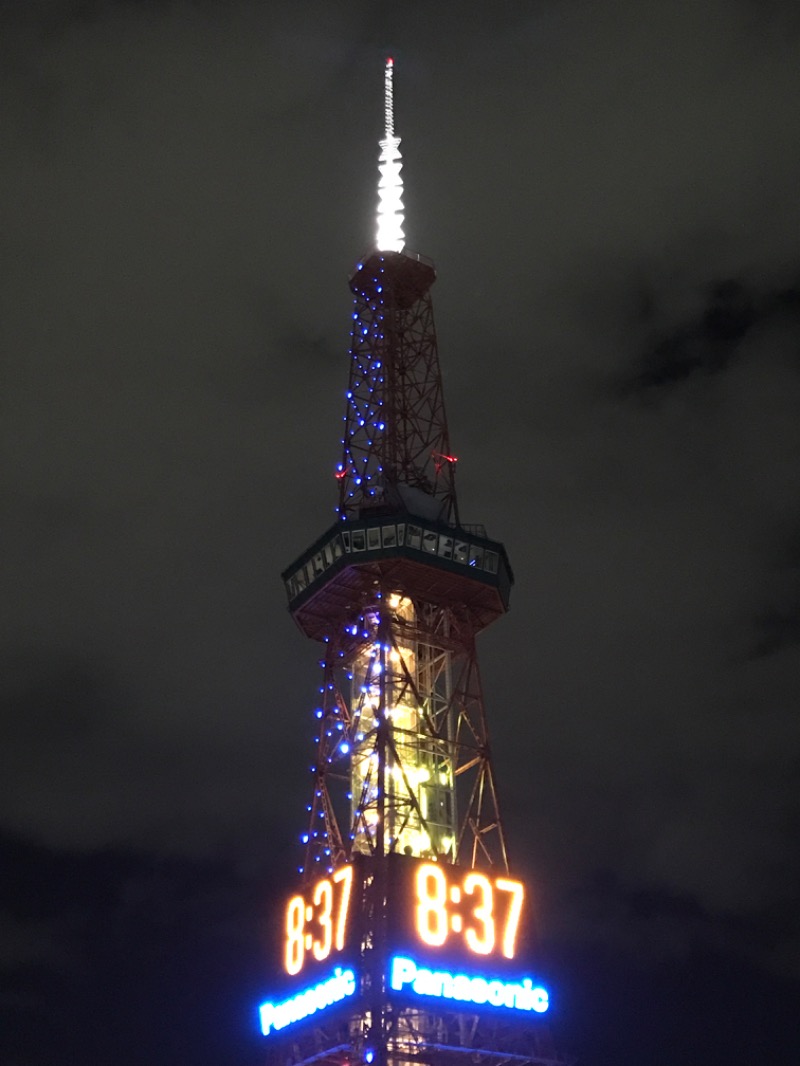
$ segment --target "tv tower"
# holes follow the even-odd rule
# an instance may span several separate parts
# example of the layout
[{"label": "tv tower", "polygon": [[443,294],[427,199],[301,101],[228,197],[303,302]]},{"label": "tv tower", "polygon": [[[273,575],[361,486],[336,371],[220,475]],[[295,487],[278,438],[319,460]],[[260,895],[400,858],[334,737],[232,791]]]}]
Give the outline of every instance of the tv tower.
[{"label": "tv tower", "polygon": [[513,577],[504,547],[478,525],[465,525],[459,518],[455,484],[456,461],[449,440],[430,291],[436,276],[432,262],[404,248],[400,142],[394,127],[393,60],[387,59],[384,74],[384,135],[380,142],[376,246],[357,265],[349,283],[353,298],[349,377],[341,458],[335,471],[339,495],[336,522],[283,573],[291,613],[303,633],[323,646],[323,677],[316,714],[319,726],[301,874],[281,911],[276,983],[259,1014],[272,1061],[287,1066],[429,1063],[514,1064],[557,1062],[542,1017],[548,1009],[548,994],[531,971],[528,889],[510,870],[497,793],[475,645],[477,634],[507,610]]}]

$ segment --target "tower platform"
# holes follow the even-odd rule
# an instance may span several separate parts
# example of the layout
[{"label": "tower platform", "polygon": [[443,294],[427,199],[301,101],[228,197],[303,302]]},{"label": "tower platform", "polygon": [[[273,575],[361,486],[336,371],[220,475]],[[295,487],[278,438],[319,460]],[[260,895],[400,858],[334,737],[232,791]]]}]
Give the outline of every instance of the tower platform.
[{"label": "tower platform", "polygon": [[424,521],[414,516],[375,515],[361,520],[336,523],[282,573],[291,612],[302,631],[312,639],[323,640],[350,612],[361,609],[376,587],[394,586],[412,597],[463,605],[477,632],[508,610],[513,575],[503,544],[460,528]]}]

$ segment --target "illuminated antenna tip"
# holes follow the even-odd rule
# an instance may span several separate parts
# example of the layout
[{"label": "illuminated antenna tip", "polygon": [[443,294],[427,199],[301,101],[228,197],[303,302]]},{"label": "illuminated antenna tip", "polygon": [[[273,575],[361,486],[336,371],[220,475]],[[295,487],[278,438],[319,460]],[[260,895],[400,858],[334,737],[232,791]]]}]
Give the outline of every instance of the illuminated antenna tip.
[{"label": "illuminated antenna tip", "polygon": [[394,136],[393,86],[393,61],[390,56],[386,61],[384,85],[385,134],[386,138]]},{"label": "illuminated antenna tip", "polygon": [[376,246],[378,250],[402,251],[404,244],[404,234],[402,228],[404,220],[402,197],[403,185],[400,173],[402,165],[399,147],[400,141],[394,131],[393,73],[393,57],[386,58],[384,82],[384,106],[385,134],[380,143],[381,152],[379,162],[380,179],[378,189],[379,200],[377,216],[377,235]]}]

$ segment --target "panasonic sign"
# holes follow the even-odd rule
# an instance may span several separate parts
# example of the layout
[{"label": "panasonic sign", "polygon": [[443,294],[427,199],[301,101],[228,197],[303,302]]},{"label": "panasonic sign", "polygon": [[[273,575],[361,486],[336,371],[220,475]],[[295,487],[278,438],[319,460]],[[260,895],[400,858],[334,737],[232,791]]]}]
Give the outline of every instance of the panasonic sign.
[{"label": "panasonic sign", "polygon": [[535,987],[531,978],[526,977],[513,981],[434,970],[420,967],[411,958],[396,956],[391,960],[390,975],[390,988],[396,992],[411,993],[417,996],[453,1000],[484,1006],[509,1008],[517,1011],[543,1013],[549,1009],[549,999],[547,991],[541,987]]},{"label": "panasonic sign", "polygon": [[343,970],[338,966],[330,978],[279,1003],[266,1002],[260,1006],[259,1011],[262,1032],[265,1036],[274,1031],[280,1030],[354,994],[356,990],[355,973],[350,969]]}]

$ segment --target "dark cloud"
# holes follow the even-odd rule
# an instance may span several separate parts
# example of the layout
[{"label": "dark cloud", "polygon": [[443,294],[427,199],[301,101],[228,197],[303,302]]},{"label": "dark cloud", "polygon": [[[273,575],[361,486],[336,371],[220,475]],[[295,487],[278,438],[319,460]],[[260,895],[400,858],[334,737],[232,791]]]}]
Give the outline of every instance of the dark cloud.
[{"label": "dark cloud", "polygon": [[[74,1062],[140,1061],[143,1055],[165,1063],[192,1054],[200,1062],[255,1062],[258,1051],[251,1008],[263,980],[263,905],[275,889],[263,866],[248,869],[246,879],[233,862],[166,860],[131,851],[100,850],[90,855],[52,852],[4,835],[0,843],[4,867],[12,873],[4,882],[3,903],[13,908],[3,925],[22,947],[11,971],[6,957],[0,985],[0,1001],[7,1026],[3,1040],[4,1062],[54,1062],[53,1055]],[[46,927],[49,952],[36,952]]]},{"label": "dark cloud", "polygon": [[[800,291],[795,285],[764,293],[756,293],[747,285],[736,279],[728,279],[712,285],[706,304],[694,320],[678,324],[669,335],[656,337],[641,362],[645,365],[623,387],[623,394],[636,393],[647,395],[652,390],[680,383],[697,373],[713,374],[725,371],[736,357],[746,351],[745,342],[751,331],[775,326],[785,332],[786,347],[800,349],[800,316],[796,313]],[[651,295],[647,294],[648,319],[656,317]]]}]

